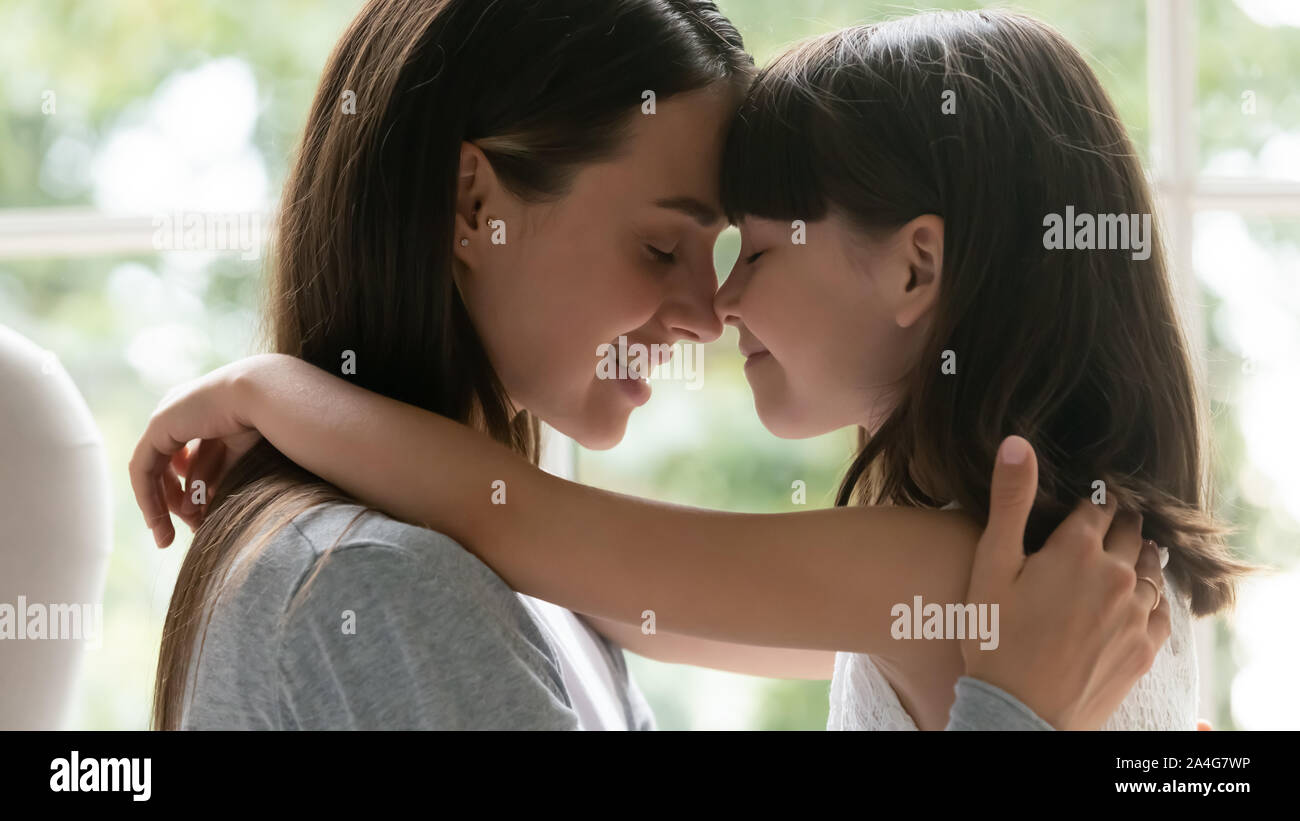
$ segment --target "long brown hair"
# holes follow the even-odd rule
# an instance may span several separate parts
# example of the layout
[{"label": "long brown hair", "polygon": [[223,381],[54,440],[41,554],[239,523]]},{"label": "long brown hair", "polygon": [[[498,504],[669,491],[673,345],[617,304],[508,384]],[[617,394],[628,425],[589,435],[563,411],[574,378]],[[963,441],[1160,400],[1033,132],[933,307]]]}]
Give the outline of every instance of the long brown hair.
[{"label": "long brown hair", "polygon": [[[461,144],[473,140],[512,193],[532,201],[559,198],[581,166],[615,156],[647,88],[661,100],[721,81],[747,83],[753,65],[734,26],[707,0],[370,0],[347,29],[330,57],[309,114],[302,143],[282,195],[266,318],[272,348],[334,371],[351,351],[357,385],[478,427],[494,438],[536,461],[539,429],[534,417],[512,405],[474,329],[452,277],[454,209]],[[276,530],[308,508],[325,501],[350,501],[342,492],[293,464],[264,441],[235,466],[221,484],[183,562],[165,622],[154,695],[154,727],[174,730],[181,722],[196,646],[200,653],[209,609],[236,581]]]},{"label": "long brown hair", "polygon": [[[733,222],[746,214],[776,219],[818,220],[835,210],[866,233],[896,228],[925,213],[944,218],[943,269],[930,338],[917,367],[892,389],[896,401],[882,424],[865,439],[843,481],[836,502],[936,507],[955,502],[984,521],[987,517],[991,470],[1000,440],[1015,433],[1033,442],[1039,459],[1040,495],[1027,533],[1027,549],[1035,551],[1078,501],[1094,495],[1099,480],[1119,507],[1144,513],[1144,535],[1170,548],[1170,572],[1201,616],[1232,605],[1237,577],[1251,568],[1233,558],[1211,513],[1200,404],[1158,234],[1151,231],[1149,259],[1136,259],[1130,250],[1047,250],[1045,218],[1071,207],[1083,214],[1155,214],[1137,154],[1108,96],[1079,52],[1050,26],[1018,13],[979,11],[933,13],[843,30],[803,42],[764,69],[752,84],[729,136],[722,183],[724,206]],[[955,355],[956,373],[943,373],[946,351]]]}]

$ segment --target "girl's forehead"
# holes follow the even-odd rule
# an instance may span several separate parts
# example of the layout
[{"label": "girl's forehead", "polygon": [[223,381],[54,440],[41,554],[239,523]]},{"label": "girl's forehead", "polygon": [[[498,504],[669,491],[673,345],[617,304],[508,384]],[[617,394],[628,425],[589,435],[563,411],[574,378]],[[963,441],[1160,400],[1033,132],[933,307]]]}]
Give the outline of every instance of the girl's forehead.
[{"label": "girl's forehead", "polygon": [[760,233],[774,230],[783,226],[784,222],[780,220],[750,215],[746,215],[738,220],[737,227],[744,233],[749,232],[756,233]]}]

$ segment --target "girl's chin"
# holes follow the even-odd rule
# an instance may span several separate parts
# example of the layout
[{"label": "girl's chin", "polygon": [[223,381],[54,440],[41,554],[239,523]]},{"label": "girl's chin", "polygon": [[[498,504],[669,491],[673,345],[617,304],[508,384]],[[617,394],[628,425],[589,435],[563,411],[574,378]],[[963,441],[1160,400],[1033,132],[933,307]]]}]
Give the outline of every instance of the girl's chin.
[{"label": "girl's chin", "polygon": [[804,432],[797,426],[790,423],[778,415],[770,414],[765,414],[759,413],[760,420],[766,429],[773,435],[782,439],[796,440],[810,438],[818,434]]},{"label": "girl's chin", "polygon": [[779,438],[793,440],[809,439],[826,434],[839,428],[835,426],[828,426],[824,420],[818,421],[808,418],[807,414],[800,411],[795,403],[776,399],[768,395],[765,391],[754,390],[755,409],[761,423],[770,433]]}]

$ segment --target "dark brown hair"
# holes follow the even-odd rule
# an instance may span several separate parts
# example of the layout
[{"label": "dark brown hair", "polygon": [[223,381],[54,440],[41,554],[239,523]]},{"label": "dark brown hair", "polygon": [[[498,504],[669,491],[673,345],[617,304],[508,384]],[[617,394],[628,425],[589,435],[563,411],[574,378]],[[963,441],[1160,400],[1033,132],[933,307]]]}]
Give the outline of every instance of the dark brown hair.
[{"label": "dark brown hair", "polygon": [[[559,198],[581,166],[614,157],[647,89],[661,100],[722,81],[744,85],[753,65],[734,26],[707,0],[370,0],[347,29],[330,57],[309,114],[300,149],[282,196],[266,319],[272,349],[334,371],[347,350],[354,353],[357,372],[347,378],[368,389],[472,425],[536,461],[539,429],[532,416],[510,404],[454,284],[452,243],[460,150],[466,140],[477,144],[507,188],[530,201]],[[311,505],[348,499],[342,492],[295,466],[264,441],[237,464],[223,481],[183,563],[164,626],[154,697],[154,727],[178,729],[205,610],[236,584],[233,566],[246,570],[273,533]]]},{"label": "dark brown hair", "polygon": [[[896,228],[925,213],[944,218],[943,269],[930,338],[917,367],[894,390],[893,412],[864,441],[843,482],[836,502],[937,507],[954,501],[983,521],[987,517],[991,470],[1001,439],[1015,433],[1032,441],[1039,459],[1040,491],[1025,543],[1032,552],[1099,479],[1120,508],[1144,513],[1144,535],[1171,549],[1170,572],[1201,616],[1232,605],[1237,577],[1250,568],[1232,557],[1210,512],[1200,402],[1158,235],[1152,230],[1150,258],[1135,260],[1130,250],[1046,250],[1044,218],[1072,206],[1078,214],[1152,214],[1152,199],[1135,151],[1105,91],[1078,51],[1051,27],[1024,15],[995,11],[931,13],[844,30],[803,42],[762,71],[751,86],[729,135],[723,170],[723,201],[729,217],[818,220],[835,211],[866,233]],[[956,353],[956,375],[941,372],[944,351]]]}]

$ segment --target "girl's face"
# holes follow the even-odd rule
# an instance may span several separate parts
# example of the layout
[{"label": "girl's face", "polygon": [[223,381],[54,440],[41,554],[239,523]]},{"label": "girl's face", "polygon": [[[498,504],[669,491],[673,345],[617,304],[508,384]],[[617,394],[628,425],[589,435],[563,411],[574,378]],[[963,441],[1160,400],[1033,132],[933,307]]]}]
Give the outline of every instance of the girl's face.
[{"label": "girl's face", "polygon": [[736,91],[720,84],[658,102],[656,114],[636,113],[621,152],[611,160],[582,167],[564,198],[550,203],[525,203],[500,185],[476,148],[468,145],[462,157],[456,254],[461,263],[457,281],[475,326],[512,401],[591,449],[609,448],[621,441],[631,410],[649,400],[650,386],[642,379],[605,379],[596,371],[605,347],[626,336],[626,345],[711,342],[723,328],[712,307],[717,282],[712,249],[723,226],[717,181],[725,130],[737,103]]},{"label": "girl's face", "polygon": [[734,268],[714,300],[719,318],[739,329],[739,346],[760,419],[771,432],[783,438],[806,438],[856,424],[873,431],[894,406],[897,384],[915,367],[928,330],[930,313],[937,295],[942,259],[942,219],[932,215],[921,216],[902,227],[868,236],[835,214],[808,224],[801,238],[791,223],[751,217],[741,220],[742,248]]}]

